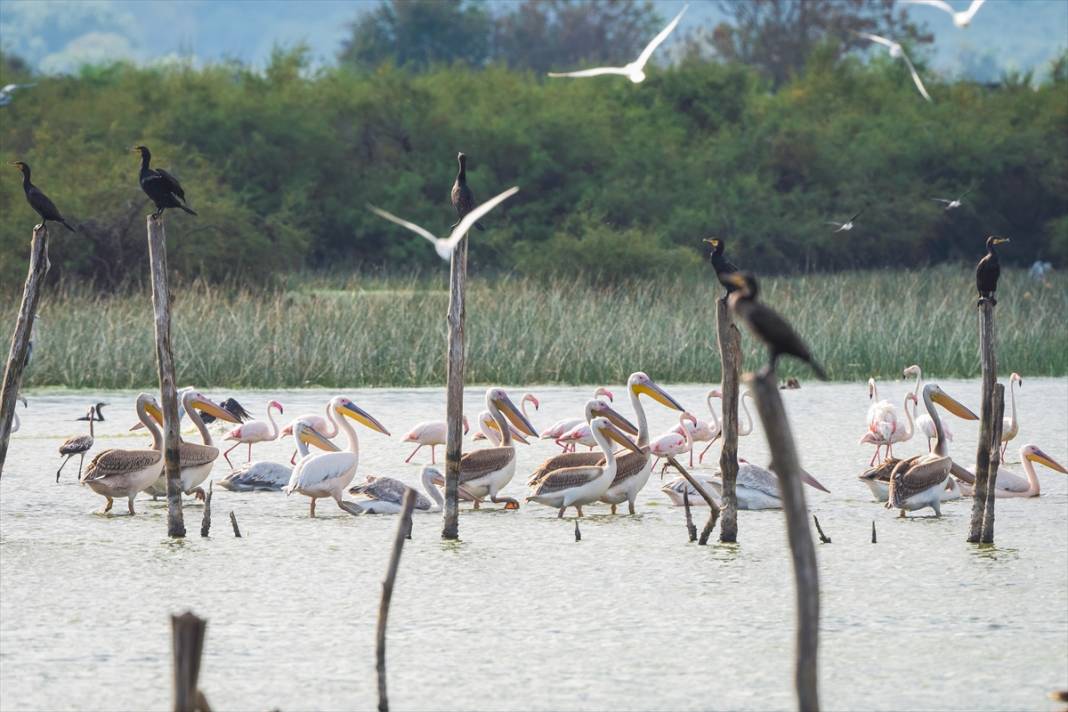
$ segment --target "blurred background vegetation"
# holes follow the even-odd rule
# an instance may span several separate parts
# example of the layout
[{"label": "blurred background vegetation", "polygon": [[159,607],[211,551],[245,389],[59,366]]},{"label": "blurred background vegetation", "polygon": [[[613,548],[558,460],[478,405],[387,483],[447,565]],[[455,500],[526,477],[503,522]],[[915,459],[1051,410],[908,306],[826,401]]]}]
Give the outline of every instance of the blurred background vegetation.
[{"label": "blurred background vegetation", "polygon": [[[279,283],[287,273],[307,269],[440,270],[441,262],[425,242],[376,217],[365,208],[371,202],[445,235],[454,218],[448,199],[458,150],[469,154],[469,182],[482,200],[513,184],[522,192],[490,216],[472,242],[471,265],[482,274],[614,280],[699,272],[701,237],[722,236],[735,263],[764,273],[906,266],[977,259],[987,233],[1012,237],[1003,259],[1023,265],[1041,257],[1062,265],[1068,257],[1068,61],[1063,55],[1043,78],[1011,73],[992,83],[942,79],[925,71],[926,28],[912,24],[889,0],[811,0],[801,14],[796,0],[724,4],[732,21],[715,27],[689,27],[640,87],[620,78],[549,80],[543,72],[632,59],[664,22],[648,3],[543,1],[508,4],[499,12],[473,1],[390,2],[358,17],[334,65],[313,66],[306,47],[278,48],[265,70],[237,63],[95,64],[67,76],[37,76],[14,54],[1,57],[0,83],[36,82],[0,110],[0,154],[9,173],[0,182],[0,285],[14,292],[22,282],[34,214],[25,203],[13,159],[30,163],[36,184],[51,196],[80,232],[53,231],[51,279],[111,289],[142,279],[146,269],[143,217],[150,208],[138,185],[134,143],[151,146],[155,163],[178,175],[199,218],[169,214],[170,264],[181,278],[256,288]],[[935,100],[928,104],[918,95],[903,64],[857,43],[854,31],[880,32],[903,40]],[[853,232],[834,234],[825,221],[843,219],[864,210]],[[971,188],[963,208],[946,213],[931,197],[953,198]]]}]

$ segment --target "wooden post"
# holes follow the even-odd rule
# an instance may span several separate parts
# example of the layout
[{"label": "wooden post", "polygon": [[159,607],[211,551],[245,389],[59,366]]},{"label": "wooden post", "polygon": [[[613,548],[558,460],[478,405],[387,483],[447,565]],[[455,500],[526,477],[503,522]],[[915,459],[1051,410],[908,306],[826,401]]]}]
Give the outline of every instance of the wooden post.
[{"label": "wooden post", "polygon": [[447,409],[446,418],[447,428],[444,517],[442,538],[448,540],[458,540],[458,495],[463,432],[462,428],[465,354],[464,341],[465,299],[468,237],[464,235],[457,244],[451,255],[449,308],[447,318],[448,325],[447,366]]},{"label": "wooden post", "polygon": [[685,515],[685,523],[688,535],[688,539],[691,543],[698,539],[696,527],[693,522],[690,503],[689,501],[688,490],[684,488],[683,493],[683,503]]},{"label": "wooden post", "polygon": [[1001,436],[1003,431],[1004,401],[1004,385],[996,384],[994,389],[993,398],[991,438],[989,445],[989,457],[987,491],[981,536],[981,543],[990,544],[994,543],[994,528],[997,473],[1000,465]]},{"label": "wooden post", "polygon": [[209,487],[205,499],[202,519],[200,533],[202,537],[208,537],[210,532],[211,522],[211,502],[213,494],[213,482],[209,480]]},{"label": "wooden post", "polygon": [[178,616],[171,616],[172,630],[173,680],[173,712],[210,712],[206,699],[198,687],[199,672],[206,630],[206,620],[200,618],[190,611]]},{"label": "wooden post", "polygon": [[0,476],[4,468],[16,402],[21,385],[35,318],[45,275],[49,269],[47,229],[43,223],[33,229],[29,267],[19,312],[9,351],[0,398]]},{"label": "wooden post", "polygon": [[386,631],[393,588],[405,539],[411,527],[411,515],[415,500],[415,492],[409,487],[404,494],[401,514],[394,540],[385,580],[383,581],[377,625],[376,640],[376,665],[379,698],[378,707],[379,712],[388,712],[389,708],[386,677]]},{"label": "wooden post", "polygon": [[817,516],[813,513],[813,518],[817,531],[821,543],[826,544],[833,543],[830,537],[826,536],[821,526]]},{"label": "wooden post", "polygon": [[672,456],[669,455],[664,457],[687,481],[702,497],[706,502],[710,511],[710,516],[706,523],[698,540],[699,545],[706,545],[711,533],[715,526],[720,514],[720,509],[711,496],[699,482]]},{"label": "wooden post", "polygon": [[240,531],[235,513],[232,510],[229,514],[230,520],[235,538],[241,538],[242,536],[241,531]]},{"label": "wooden post", "polygon": [[819,587],[815,548],[809,527],[802,482],[800,478],[801,468],[785,410],[782,403],[775,371],[751,378],[757,407],[772,456],[773,468],[780,483],[795,580],[798,619],[796,645],[795,680],[799,709],[805,712],[814,712],[819,709],[817,664],[819,623]]},{"label": "wooden post", "polygon": [[989,446],[993,427],[993,393],[996,380],[996,348],[994,322],[994,307],[990,300],[983,300],[979,306],[979,340],[982,380],[979,442],[977,451],[972,513],[967,541],[971,543],[981,542],[983,524],[986,506],[989,476],[990,452]]},{"label": "wooden post", "polygon": [[738,439],[739,377],[742,359],[739,330],[732,321],[725,296],[717,301],[717,337],[721,359],[722,383],[722,446],[720,460],[723,510],[720,528],[720,542],[733,543],[737,541],[737,511],[736,480],[739,466],[737,457]]},{"label": "wooden post", "polygon": [[877,544],[877,534],[875,521],[873,519],[872,523],[871,538],[871,544]]},{"label": "wooden post", "polygon": [[179,422],[173,353],[171,345],[171,300],[168,288],[165,228],[162,218],[150,214],[147,218],[148,245],[151,275],[157,362],[164,421],[164,468],[167,483],[168,523],[168,535],[173,538],[183,538],[186,533],[183,517],[179,451],[180,443]]}]

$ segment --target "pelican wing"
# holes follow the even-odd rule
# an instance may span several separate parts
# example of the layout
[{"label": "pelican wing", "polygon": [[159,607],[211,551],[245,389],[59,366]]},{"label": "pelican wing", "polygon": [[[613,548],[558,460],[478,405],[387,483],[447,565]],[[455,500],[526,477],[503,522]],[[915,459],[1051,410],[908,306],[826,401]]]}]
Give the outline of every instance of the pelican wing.
[{"label": "pelican wing", "polygon": [[433,244],[437,244],[438,238],[424,228],[418,225],[379,208],[373,205],[368,205],[369,209],[376,214],[407,229],[428,240]]},{"label": "pelican wing", "polygon": [[911,497],[931,488],[941,484],[949,474],[952,462],[949,457],[916,457],[905,460],[898,464],[891,476],[887,506],[889,508],[900,508]]},{"label": "pelican wing", "polygon": [[775,498],[781,498],[781,492],[776,474],[771,471],[749,463],[740,463],[735,485],[761,492]]},{"label": "pelican wing", "polygon": [[[368,476],[365,481],[354,486],[349,489],[350,494],[362,494],[371,499],[395,504],[399,507],[402,503],[405,492],[410,488],[399,480],[391,477],[377,476]],[[415,492],[416,498],[414,507],[418,509],[429,509],[432,503],[419,493]]]},{"label": "pelican wing", "polygon": [[108,477],[124,475],[155,465],[160,461],[162,454],[156,450],[137,450],[109,449],[97,454],[86,469],[82,481],[85,482],[103,479]]},{"label": "pelican wing", "polygon": [[1012,492],[1025,492],[1030,488],[1030,484],[1027,479],[1011,471],[1001,468],[1000,467],[997,473],[995,485],[997,489]]},{"label": "pelican wing", "polygon": [[547,76],[557,78],[578,78],[608,75],[621,75],[625,76],[629,74],[626,69],[618,67],[599,67],[589,69],[563,73],[549,72]]},{"label": "pelican wing", "polygon": [[332,452],[313,455],[299,462],[290,479],[288,487],[289,491],[314,487],[334,478],[339,477],[353,469],[356,455],[349,452]]},{"label": "pelican wing", "polygon": [[645,47],[635,62],[639,68],[643,68],[650,58],[653,53],[667,38],[676,28],[682,16],[688,8],[687,4],[683,8],[663,30]]},{"label": "pelican wing", "polygon": [[505,467],[515,455],[514,447],[498,447],[496,448],[487,448],[473,451],[464,455],[461,460],[460,484],[470,483]]},{"label": "pelican wing", "polygon": [[[617,468],[615,476],[612,483],[612,486],[619,484],[636,475],[643,469],[648,462],[650,456],[646,453],[640,454],[632,452],[626,452],[626,454],[617,457]],[[602,461],[604,456],[600,455]]]},{"label": "pelican wing", "polygon": [[[903,2],[909,4],[918,4],[932,6],[944,11],[952,15],[956,14],[953,7],[943,0],[900,0]],[[983,0],[977,0],[981,3]]]},{"label": "pelican wing", "polygon": [[907,55],[903,50],[901,53],[902,58],[908,67],[915,85],[920,93],[928,102],[932,101],[917,71]]},{"label": "pelican wing", "polygon": [[888,458],[878,465],[865,470],[862,474],[857,477],[862,480],[885,482],[889,482],[891,474],[894,469],[901,460],[897,458]]},{"label": "pelican wing", "polygon": [[60,445],[59,452],[61,455],[72,454],[76,454],[84,452],[91,448],[94,441],[93,437],[88,435],[82,435],[69,438]]},{"label": "pelican wing", "polygon": [[552,472],[545,476],[531,492],[531,496],[545,495],[585,485],[597,478],[604,472],[600,466],[586,466],[584,467],[572,467],[560,469]]},{"label": "pelican wing", "polygon": [[528,480],[527,484],[533,486],[550,472],[568,467],[590,466],[599,464],[604,458],[603,452],[595,451],[576,453],[563,453],[549,458],[540,464],[533,472]]},{"label": "pelican wing", "polygon": [[519,188],[513,186],[478,206],[465,215],[446,241],[447,248],[451,252],[462,238],[478,221],[482,217],[488,213],[502,202],[518,192]]},{"label": "pelican wing", "polygon": [[182,441],[179,449],[180,466],[182,469],[204,465],[214,462],[218,458],[219,452],[217,447]]}]

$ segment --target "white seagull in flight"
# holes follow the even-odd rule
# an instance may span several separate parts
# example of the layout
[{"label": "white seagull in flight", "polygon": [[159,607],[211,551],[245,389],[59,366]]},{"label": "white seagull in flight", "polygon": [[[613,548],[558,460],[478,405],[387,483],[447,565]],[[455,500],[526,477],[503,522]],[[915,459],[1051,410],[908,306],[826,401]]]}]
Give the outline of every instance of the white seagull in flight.
[{"label": "white seagull in flight", "polygon": [[675,17],[644,49],[636,60],[622,67],[600,67],[565,73],[547,73],[551,77],[565,77],[578,78],[605,75],[621,75],[626,76],[634,83],[641,83],[646,77],[644,69],[654,51],[662,44],[675,28],[688,7],[687,4]]},{"label": "white seagull in flight", "polygon": [[955,11],[953,7],[943,0],[901,0],[902,2],[914,4],[920,4],[935,7],[948,13],[952,16],[954,24],[959,28],[964,28],[968,26],[976,13],[986,0],[973,0],[967,9],[962,12]]},{"label": "white seagull in flight", "polygon": [[372,205],[367,206],[377,215],[408,229],[426,239],[433,244],[438,255],[446,262],[450,261],[452,253],[458,243],[478,220],[506,199],[518,192],[519,187],[512,187],[478,206],[472,210],[460,221],[447,238],[437,238],[432,233],[420,226]]},{"label": "white seagull in flight", "polygon": [[888,48],[891,58],[902,58],[910,70],[914,82],[919,92],[928,102],[932,101],[922,81],[915,68],[901,46],[901,44],[877,35],[866,33],[856,33],[861,37],[882,45]]},{"label": "white seagull in flight", "polygon": [[864,211],[860,211],[843,223],[827,221],[828,226],[829,224],[838,227],[834,232],[851,231],[854,227],[854,221]]},{"label": "white seagull in flight", "polygon": [[940,198],[932,198],[931,200],[945,204],[945,210],[947,211],[961,207],[963,199],[975,189],[971,188],[957,198],[952,200]]}]

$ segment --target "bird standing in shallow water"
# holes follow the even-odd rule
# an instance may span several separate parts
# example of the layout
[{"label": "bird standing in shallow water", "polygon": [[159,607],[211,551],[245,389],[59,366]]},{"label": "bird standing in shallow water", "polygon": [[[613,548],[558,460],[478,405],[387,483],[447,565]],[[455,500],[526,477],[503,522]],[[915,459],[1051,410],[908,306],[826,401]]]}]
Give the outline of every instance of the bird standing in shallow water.
[{"label": "bird standing in shallow water", "polygon": [[49,220],[63,224],[70,232],[75,232],[74,228],[67,222],[53,202],[38,188],[31,183],[31,167],[23,162],[19,161],[11,163],[19,168],[23,176],[23,187],[26,199],[29,204],[42,218],[42,227]]},{"label": "bird standing in shallow water", "polygon": [[727,259],[724,255],[725,244],[723,240],[718,238],[712,238],[703,240],[711,246],[710,261],[714,268],[718,279],[726,288],[726,294],[729,295],[738,288],[733,284],[725,279],[727,275],[739,272],[737,267]]},{"label": "bird standing in shallow water", "polygon": [[163,169],[159,168],[150,168],[151,154],[148,148],[144,146],[137,146],[130,150],[141,155],[141,165],[139,177],[140,186],[157,207],[154,217],[160,217],[166,208],[178,208],[196,217],[197,213],[187,206],[184,191],[176,178]]},{"label": "bird standing in shallow water", "polygon": [[813,358],[806,344],[787,321],[773,310],[757,301],[758,285],[755,277],[749,273],[735,273],[726,278],[740,289],[731,295],[728,302],[730,308],[734,315],[744,321],[752,332],[768,346],[770,361],[762,373],[766,374],[775,370],[778,358],[782,355],[791,355],[807,363],[821,380],[828,380],[827,375],[819,364]]},{"label": "bird standing in shallow water", "polygon": [[1000,266],[995,247],[1000,244],[1009,243],[1010,239],[993,236],[989,236],[986,241],[987,254],[979,261],[976,270],[976,279],[977,289],[980,297],[978,305],[982,305],[984,301],[989,300],[992,305],[996,306],[997,302],[994,296],[1000,274]]},{"label": "bird standing in shallow water", "polygon": [[[466,181],[466,155],[460,151],[457,156],[459,167],[455,181],[451,191],[451,202],[458,215],[457,222],[450,226],[450,229],[456,227],[464,217],[468,213],[476,207],[475,199],[471,190]],[[485,230],[481,224],[476,222],[474,226],[481,231]]]},{"label": "bird standing in shallow water", "polygon": [[89,424],[89,434],[70,437],[59,446],[59,454],[66,457],[56,474],[56,482],[60,480],[61,471],[73,456],[80,455],[78,478],[80,482],[85,453],[91,449],[94,443],[94,426],[96,405],[90,407],[85,417],[78,420],[87,420]]}]

